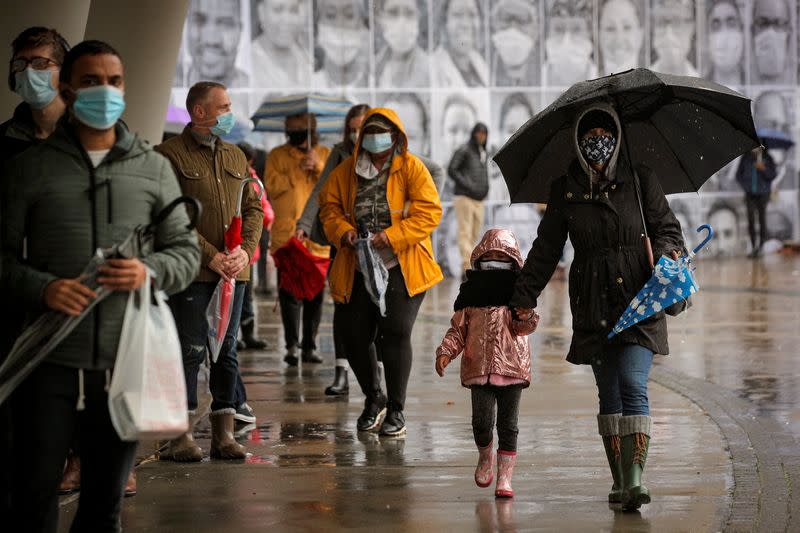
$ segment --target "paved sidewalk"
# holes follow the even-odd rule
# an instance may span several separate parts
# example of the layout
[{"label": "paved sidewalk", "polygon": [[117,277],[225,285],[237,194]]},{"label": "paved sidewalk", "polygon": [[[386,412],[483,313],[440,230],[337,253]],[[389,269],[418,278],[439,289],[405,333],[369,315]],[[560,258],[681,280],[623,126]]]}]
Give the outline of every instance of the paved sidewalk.
[{"label": "paved sidewalk", "polygon": [[[373,531],[718,531],[729,518],[734,471],[719,427],[690,399],[658,384],[651,384],[654,427],[645,478],[654,500],[639,513],[622,513],[609,508],[606,499],[611,480],[596,425],[596,394],[590,369],[564,363],[566,303],[554,287],[535,344],[534,385],[524,392],[520,415],[520,443],[513,502],[495,502],[492,489],[478,489],[472,480],[476,455],[471,437],[469,392],[459,386],[457,363],[442,380],[433,372],[433,352],[446,328],[454,287],[445,283],[429,294],[414,333],[415,356],[406,409],[408,436],[401,441],[356,433],[354,425],[363,404],[356,388],[348,401],[324,397],[323,390],[333,377],[329,308],[320,334],[326,365],[287,370],[279,350],[240,355],[251,404],[259,418],[258,427],[245,436],[250,458],[240,463],[209,461],[188,465],[149,461],[139,467],[139,495],[125,502],[123,520],[124,531]],[[261,302],[261,332],[274,347],[280,345],[279,317],[271,312],[271,302]],[[67,528],[75,503],[62,507],[62,531]],[[208,453],[208,426],[201,423],[199,443]]]}]

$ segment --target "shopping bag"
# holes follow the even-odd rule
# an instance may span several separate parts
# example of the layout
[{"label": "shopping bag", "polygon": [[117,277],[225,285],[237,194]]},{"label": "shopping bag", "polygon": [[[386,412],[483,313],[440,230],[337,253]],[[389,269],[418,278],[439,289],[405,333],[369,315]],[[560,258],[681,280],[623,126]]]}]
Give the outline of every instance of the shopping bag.
[{"label": "shopping bag", "polygon": [[149,272],[143,286],[129,294],[108,400],[111,421],[121,440],[132,441],[147,439],[172,439],[188,430],[186,385],[183,368],[181,347],[174,319],[166,301],[166,295],[161,291],[152,291]]},{"label": "shopping bag", "polygon": [[367,232],[362,234],[362,237],[357,239],[355,245],[359,269],[363,277],[366,289],[372,301],[379,309],[380,315],[386,317],[386,311],[385,294],[387,290],[389,273],[372,242],[372,234]]},{"label": "shopping bag", "polygon": [[224,341],[232,315],[236,279],[231,279],[227,281],[221,278],[219,281],[215,290],[206,309],[205,318],[208,325],[208,334],[207,338],[211,361],[216,363]]}]

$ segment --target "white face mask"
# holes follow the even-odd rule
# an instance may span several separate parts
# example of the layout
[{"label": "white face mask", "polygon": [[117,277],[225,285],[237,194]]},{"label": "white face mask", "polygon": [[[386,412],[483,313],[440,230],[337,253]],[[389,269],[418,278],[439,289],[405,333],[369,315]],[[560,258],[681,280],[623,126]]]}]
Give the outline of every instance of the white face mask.
[{"label": "white face mask", "polygon": [[482,261],[479,261],[479,270],[513,270],[513,263],[505,261],[491,261],[486,260]]},{"label": "white face mask", "polygon": [[591,56],[593,47],[591,41],[583,35],[571,34],[564,34],[563,37],[548,37],[545,42],[547,60],[550,67],[549,82],[555,85],[570,85],[587,77],[591,60]]},{"label": "white face mask", "polygon": [[518,29],[512,27],[495,33],[492,37],[492,42],[500,57],[505,64],[513,67],[521,65],[529,58],[534,45],[534,40],[530,37]]},{"label": "white face mask", "polygon": [[407,53],[414,49],[416,45],[419,32],[419,27],[415,24],[407,26],[387,21],[383,26],[383,36],[394,53],[401,54]]},{"label": "white face mask", "polygon": [[720,30],[709,35],[709,44],[711,60],[715,67],[724,70],[729,70],[740,65],[743,56],[744,40],[744,33],[740,30],[730,29]]},{"label": "white face mask", "polygon": [[358,55],[362,48],[363,36],[363,32],[357,29],[347,28],[341,28],[326,24],[319,24],[318,44],[325,52],[325,59],[337,66],[345,66],[351,64]]},{"label": "white face mask", "polygon": [[773,29],[768,29],[755,36],[754,43],[754,51],[756,59],[756,66],[760,73],[765,76],[778,76],[784,72],[787,58],[787,33]]}]

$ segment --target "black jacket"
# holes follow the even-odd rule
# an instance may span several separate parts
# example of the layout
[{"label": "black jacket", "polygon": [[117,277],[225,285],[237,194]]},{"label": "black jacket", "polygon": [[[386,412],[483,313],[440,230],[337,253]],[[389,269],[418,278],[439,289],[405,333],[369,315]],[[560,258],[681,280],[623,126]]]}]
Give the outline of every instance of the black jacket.
[{"label": "black jacket", "polygon": [[[575,250],[575,257],[569,273],[569,294],[572,317],[573,336],[567,360],[576,364],[589,364],[609,344],[638,344],[660,354],[668,354],[667,330],[664,311],[622,332],[609,342],[606,337],[633,298],[651,276],[652,272],[642,239],[643,228],[631,169],[621,156],[614,179],[602,186],[591,186],[587,174],[576,158],[571,165],[568,174],[553,182],[547,209],[538,229],[538,236],[531,249],[515,288],[511,303],[513,307],[535,308],[538,296],[550,279],[560,259],[566,239],[570,238]],[[685,251],[680,225],[670,209],[657,178],[651,169],[639,165],[638,171],[647,226],[656,260],[674,250]]]},{"label": "black jacket", "polygon": [[21,153],[34,144],[40,142],[35,136],[33,120],[29,104],[23,103],[18,105],[14,112],[13,117],[0,125],[0,167],[10,159]]},{"label": "black jacket", "polygon": [[488,160],[487,154],[481,162],[480,148],[474,140],[462,146],[455,152],[448,167],[448,174],[455,184],[454,195],[459,196],[466,196],[474,200],[482,201],[486,198],[489,188],[487,164]]},{"label": "black jacket", "polygon": [[775,162],[767,150],[764,150],[762,158],[765,166],[765,170],[759,170],[755,168],[756,157],[752,152],[748,152],[741,157],[737,170],[736,178],[738,183],[748,195],[769,195],[771,191],[771,184],[777,174]]}]

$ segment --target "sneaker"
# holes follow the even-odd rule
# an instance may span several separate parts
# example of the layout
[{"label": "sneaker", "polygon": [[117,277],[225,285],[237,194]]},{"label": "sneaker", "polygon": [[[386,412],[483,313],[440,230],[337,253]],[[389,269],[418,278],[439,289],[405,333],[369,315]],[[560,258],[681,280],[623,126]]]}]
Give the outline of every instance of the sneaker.
[{"label": "sneaker", "polygon": [[302,355],[302,361],[305,363],[311,363],[318,364],[323,362],[323,360],[320,356],[316,354],[314,350],[303,350]]},{"label": "sneaker", "polygon": [[365,407],[357,421],[357,427],[358,431],[372,431],[380,426],[381,421],[386,412],[386,406],[387,398],[381,392],[378,397],[374,399],[367,398],[365,401]]},{"label": "sneaker", "polygon": [[238,407],[234,416],[235,420],[246,423],[256,423],[256,417],[253,410],[247,403],[244,403]]},{"label": "sneaker", "polygon": [[295,356],[296,350],[293,346],[292,348],[287,348],[287,352],[283,359],[285,363],[286,363],[291,367],[295,367],[298,363],[298,359],[296,355]]},{"label": "sneaker", "polygon": [[403,412],[399,410],[392,410],[389,411],[380,427],[379,433],[381,436],[398,437],[406,434],[406,427]]}]

